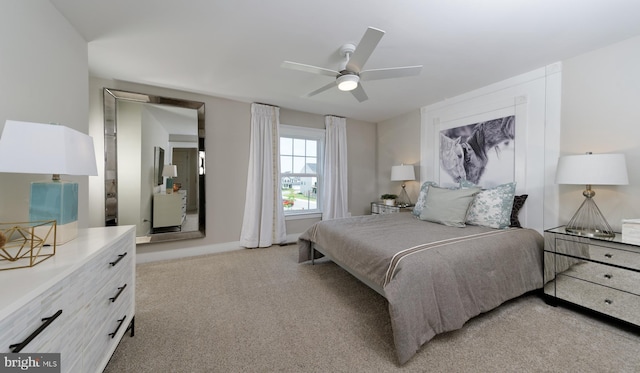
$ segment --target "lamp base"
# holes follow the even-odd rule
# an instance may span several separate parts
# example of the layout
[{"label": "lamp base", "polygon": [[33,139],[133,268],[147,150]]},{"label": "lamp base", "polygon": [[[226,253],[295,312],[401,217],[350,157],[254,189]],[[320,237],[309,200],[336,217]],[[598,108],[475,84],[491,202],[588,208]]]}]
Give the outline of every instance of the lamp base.
[{"label": "lamp base", "polygon": [[402,190],[396,202],[396,205],[400,207],[407,207],[411,206],[411,202],[406,191],[406,187],[404,183],[402,186]]},{"label": "lamp base", "polygon": [[[49,235],[43,244],[53,246],[54,241],[56,245],[61,245],[74,239],[78,237],[78,225],[77,221],[76,221],[61,225],[57,225],[55,235]],[[34,233],[41,237],[45,237],[47,227],[34,227]]]},{"label": "lamp base", "polygon": [[564,229],[570,233],[583,236],[601,238],[611,238],[615,237],[615,233],[608,223],[599,209],[593,200],[591,196],[586,196],[584,201]]},{"label": "lamp base", "polygon": [[[78,183],[74,182],[58,180],[49,180],[41,182],[31,182],[29,216],[29,221],[55,220],[57,224],[57,229],[55,241],[59,245],[63,244],[77,237],[78,233],[78,225],[77,221],[78,213]],[[53,244],[53,237],[49,237],[45,243],[48,244]]]},{"label": "lamp base", "polygon": [[166,180],[166,184],[165,193],[168,194],[172,194],[173,192],[173,179],[171,178],[167,178]]}]

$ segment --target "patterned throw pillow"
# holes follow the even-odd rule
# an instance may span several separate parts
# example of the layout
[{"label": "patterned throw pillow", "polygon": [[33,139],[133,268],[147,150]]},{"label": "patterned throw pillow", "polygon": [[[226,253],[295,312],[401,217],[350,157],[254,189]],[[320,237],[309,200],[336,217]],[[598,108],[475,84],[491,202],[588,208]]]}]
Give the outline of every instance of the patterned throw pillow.
[{"label": "patterned throw pillow", "polygon": [[527,194],[522,194],[524,195],[518,195],[514,196],[513,206],[511,212],[510,223],[510,227],[516,227],[520,228],[522,227],[519,221],[518,216],[519,212],[524,205],[525,202],[528,196]]},{"label": "patterned throw pillow", "polygon": [[412,211],[412,212],[414,216],[419,217],[424,207],[429,187],[432,186],[437,186],[437,183],[429,181],[427,181],[422,184],[419,194],[418,198]]},{"label": "patterned throw pillow", "polygon": [[[467,223],[469,224],[501,229],[509,227],[511,223],[511,215],[516,187],[516,183],[512,182],[494,187],[490,189],[486,189],[477,194],[470,206],[467,215]],[[463,186],[468,188],[468,185]]]}]

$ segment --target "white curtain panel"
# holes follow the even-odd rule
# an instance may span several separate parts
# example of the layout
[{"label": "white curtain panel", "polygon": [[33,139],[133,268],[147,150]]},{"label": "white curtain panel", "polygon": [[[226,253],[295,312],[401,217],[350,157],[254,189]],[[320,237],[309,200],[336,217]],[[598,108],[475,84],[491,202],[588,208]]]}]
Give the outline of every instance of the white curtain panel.
[{"label": "white curtain panel", "polygon": [[324,181],[322,187],[323,192],[322,197],[322,219],[325,220],[348,217],[348,194],[347,151],[346,119],[333,116],[325,116],[326,135],[324,162]]},{"label": "white curtain panel", "polygon": [[286,232],[280,185],[279,142],[279,108],[271,106],[253,103],[251,107],[251,128],[250,151],[245,206],[240,242],[242,246],[247,248],[266,247],[276,244],[280,244],[286,242]]}]

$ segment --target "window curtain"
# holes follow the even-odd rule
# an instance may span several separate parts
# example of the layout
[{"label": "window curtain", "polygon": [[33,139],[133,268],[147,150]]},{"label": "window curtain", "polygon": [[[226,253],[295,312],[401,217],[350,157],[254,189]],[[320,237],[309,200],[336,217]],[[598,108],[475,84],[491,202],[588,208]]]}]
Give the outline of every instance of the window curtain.
[{"label": "window curtain", "polygon": [[253,103],[251,107],[251,128],[250,151],[245,206],[240,241],[240,245],[247,248],[268,247],[274,244],[286,243],[286,232],[280,185],[279,141],[279,108],[267,105]]},{"label": "window curtain", "polygon": [[325,220],[348,217],[348,195],[347,162],[347,148],[346,119],[333,116],[325,116],[326,134],[324,160],[324,175],[322,188],[323,192],[322,197],[322,219]]}]

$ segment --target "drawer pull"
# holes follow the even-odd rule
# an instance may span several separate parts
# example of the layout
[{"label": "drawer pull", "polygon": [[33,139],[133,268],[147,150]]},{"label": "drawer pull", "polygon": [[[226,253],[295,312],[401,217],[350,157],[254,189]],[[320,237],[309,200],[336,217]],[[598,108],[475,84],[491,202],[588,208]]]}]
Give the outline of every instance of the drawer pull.
[{"label": "drawer pull", "polygon": [[35,338],[46,328],[62,313],[62,310],[58,310],[55,314],[49,317],[43,318],[42,319],[43,324],[30,335],[22,342],[17,344],[13,344],[8,347],[12,349],[11,353],[17,353],[21,351],[25,347]]},{"label": "drawer pull", "polygon": [[122,325],[126,318],[126,315],[122,318],[118,320],[117,319],[118,325],[115,331],[111,333],[109,333],[109,336],[113,339]]},{"label": "drawer pull", "polygon": [[125,254],[119,254],[117,259],[115,261],[108,263],[112,266],[114,266],[127,255],[127,252],[123,253]]},{"label": "drawer pull", "polygon": [[610,305],[614,302],[613,301],[609,299],[605,299],[604,302],[605,304]]},{"label": "drawer pull", "polygon": [[604,277],[608,279],[611,279],[613,277],[612,274],[605,274]]},{"label": "drawer pull", "polygon": [[125,288],[126,288],[127,284],[125,284],[121,287],[118,287],[118,291],[116,295],[113,297],[109,298],[109,300],[113,303],[118,298]]},{"label": "drawer pull", "polygon": [[613,255],[609,253],[604,254],[605,257],[610,259],[611,257],[612,259]]}]

